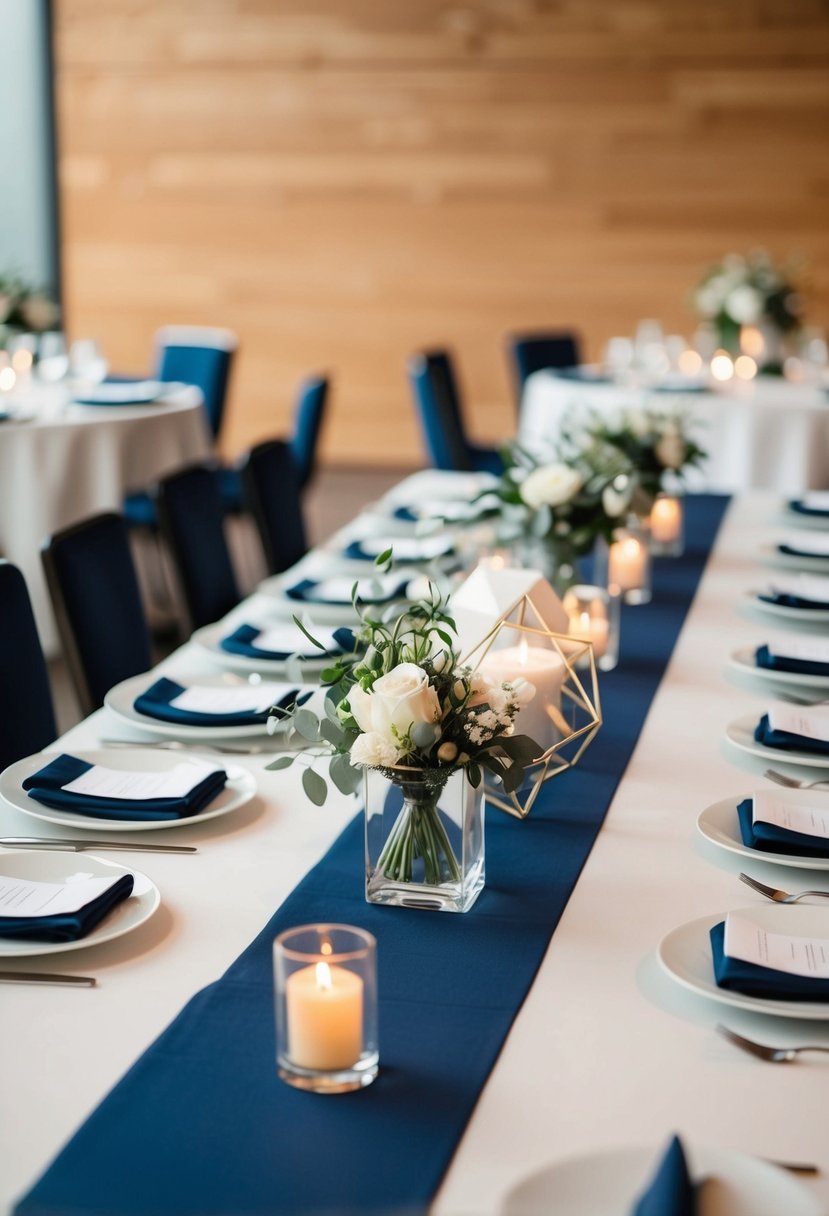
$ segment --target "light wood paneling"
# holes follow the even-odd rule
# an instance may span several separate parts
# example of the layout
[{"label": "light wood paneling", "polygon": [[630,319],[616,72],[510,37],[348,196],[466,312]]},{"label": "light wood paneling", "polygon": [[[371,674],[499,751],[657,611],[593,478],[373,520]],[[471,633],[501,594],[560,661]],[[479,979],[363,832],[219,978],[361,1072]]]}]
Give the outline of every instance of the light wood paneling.
[{"label": "light wood paneling", "polygon": [[67,322],[72,335],[98,335],[116,367],[142,369],[157,325],[181,322],[228,325],[242,342],[223,443],[227,454],[288,427],[294,383],[307,371],[329,369],[334,377],[333,419],[324,442],[328,462],[415,464],[421,447],[404,373],[406,356],[421,345],[448,344],[457,352],[472,432],[489,441],[509,435],[514,417],[502,343],[509,330],[549,326],[577,327],[594,359],[610,334],[631,332],[640,317],[659,317],[669,331],[691,332],[688,293],[707,265],[729,251],[765,245],[776,258],[801,250],[809,259],[808,320],[829,327],[829,8],[814,0],[412,0],[56,0],[58,91]]}]

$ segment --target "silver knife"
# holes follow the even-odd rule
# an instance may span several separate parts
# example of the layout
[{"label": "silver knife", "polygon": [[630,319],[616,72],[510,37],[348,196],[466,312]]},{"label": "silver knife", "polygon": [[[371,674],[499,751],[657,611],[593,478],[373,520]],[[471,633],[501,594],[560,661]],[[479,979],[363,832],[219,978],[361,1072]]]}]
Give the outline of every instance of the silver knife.
[{"label": "silver knife", "polygon": [[44,849],[59,851],[82,852],[92,849],[184,854],[192,854],[197,852],[197,848],[193,846],[149,843],[136,843],[119,841],[88,839],[24,837],[0,837],[0,845],[7,848]]},{"label": "silver knife", "polygon": [[53,973],[33,972],[0,971],[0,982],[44,984],[61,984],[91,987],[97,986],[95,977],[79,976]]}]

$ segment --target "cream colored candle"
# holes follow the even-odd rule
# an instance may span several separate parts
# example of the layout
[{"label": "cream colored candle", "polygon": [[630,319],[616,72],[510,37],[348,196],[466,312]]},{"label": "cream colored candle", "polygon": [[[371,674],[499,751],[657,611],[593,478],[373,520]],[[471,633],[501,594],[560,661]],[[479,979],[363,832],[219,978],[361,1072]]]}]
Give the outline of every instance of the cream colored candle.
[{"label": "cream colored candle", "polygon": [[294,972],[287,978],[285,986],[288,1050],[292,1062],[301,1068],[317,1070],[350,1069],[360,1058],[363,1045],[363,980],[351,971],[323,961]]},{"label": "cream colored candle", "polygon": [[576,639],[592,642],[595,658],[599,659],[606,653],[609,640],[609,623],[605,606],[600,600],[594,599],[586,610],[576,611],[570,615],[569,634]]},{"label": "cream colored candle", "polygon": [[560,708],[560,692],[565,672],[564,662],[557,653],[547,648],[530,646],[525,638],[518,645],[496,650],[490,650],[480,665],[481,671],[492,679],[511,683],[520,678],[533,685],[536,691],[532,700],[522,707],[515,719],[515,733],[527,735],[541,745],[544,751],[559,734],[549,709],[556,711]]},{"label": "cream colored candle", "polygon": [[675,542],[680,536],[682,524],[682,514],[681,505],[678,499],[668,496],[656,498],[650,513],[650,530],[652,539],[659,544],[670,544]]},{"label": "cream colored candle", "polygon": [[636,536],[626,536],[612,544],[609,549],[608,572],[608,582],[611,587],[617,587],[621,593],[638,589],[644,586],[646,580],[647,562],[647,552],[643,543]]}]

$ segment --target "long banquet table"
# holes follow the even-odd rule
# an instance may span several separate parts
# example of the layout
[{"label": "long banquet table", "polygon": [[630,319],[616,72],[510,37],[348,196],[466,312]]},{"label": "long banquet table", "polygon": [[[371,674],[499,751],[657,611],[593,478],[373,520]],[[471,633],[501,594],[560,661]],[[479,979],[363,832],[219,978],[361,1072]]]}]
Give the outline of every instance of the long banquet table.
[{"label": "long banquet table", "polygon": [[[736,880],[741,860],[704,843],[695,832],[696,814],[714,801],[759,787],[761,763],[735,753],[722,739],[727,722],[751,709],[761,713],[767,697],[724,678],[727,656],[739,646],[765,641],[769,629],[743,613],[744,594],[763,580],[756,554],[775,528],[776,499],[754,494],[731,501],[696,597],[601,831],[431,1207],[438,1215],[496,1212],[508,1188],[532,1171],[577,1153],[638,1144],[658,1149],[674,1130],[693,1143],[716,1145],[778,1160],[814,1162],[822,1175],[806,1183],[829,1208],[829,1152],[824,1125],[827,1062],[816,1056],[791,1067],[775,1067],[744,1056],[713,1033],[717,1020],[769,1042],[806,1040],[829,1043],[829,1023],[804,1023],[747,1013],[689,994],[660,972],[654,949],[666,931],[695,918],[759,901]],[[300,789],[298,768],[265,773],[266,756],[238,757],[258,778],[259,796],[236,814],[200,826],[184,827],[151,839],[199,844],[197,857],[125,855],[121,860],[150,875],[163,893],[162,908],[144,927],[118,941],[60,957],[61,969],[97,975],[100,987],[93,991],[6,987],[2,997],[0,1205],[4,1211],[23,1194],[115,1083],[196,993],[228,968],[344,828],[355,811],[351,801],[335,794],[321,810],[308,803]],[[93,747],[101,735],[124,733],[102,710],[63,737],[61,749]],[[204,652],[191,642],[164,663],[165,671],[181,675],[214,672]],[[752,862],[751,874],[773,884],[821,885],[816,875]],[[5,806],[0,813],[2,834],[33,834],[32,820]],[[428,917],[428,913],[388,910],[389,916]],[[60,834],[60,829],[37,823],[37,835]],[[13,965],[37,970],[44,960],[30,959]],[[311,1170],[321,1146],[309,1145]]]},{"label": "long banquet table", "polygon": [[43,647],[50,654],[57,652],[56,631],[40,561],[41,541],[55,531],[103,510],[120,510],[126,493],[143,489],[184,464],[207,458],[212,447],[199,389],[181,385],[161,399],[148,405],[97,406],[72,403],[64,385],[36,385],[4,400],[15,413],[0,425],[0,554],[17,565],[25,574]]}]

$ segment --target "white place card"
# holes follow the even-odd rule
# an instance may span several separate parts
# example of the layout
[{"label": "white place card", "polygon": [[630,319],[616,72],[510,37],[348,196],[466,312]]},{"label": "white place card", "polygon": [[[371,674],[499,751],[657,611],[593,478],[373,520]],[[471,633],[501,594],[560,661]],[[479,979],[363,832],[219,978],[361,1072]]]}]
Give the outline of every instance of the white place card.
[{"label": "white place card", "polygon": [[769,932],[746,915],[738,913],[729,913],[725,920],[724,952],[726,956],[789,974],[818,979],[829,979],[829,938],[805,937]]},{"label": "white place card", "polygon": [[829,743],[829,708],[813,708],[776,704],[768,710],[769,724],[772,730],[779,730],[803,736],[817,741]]},{"label": "white place card", "polygon": [[818,532],[809,532],[803,531],[785,536],[779,544],[784,544],[789,548],[806,554],[829,557],[829,536]]},{"label": "white place card", "polygon": [[789,831],[829,840],[829,798],[821,804],[813,791],[793,791],[789,794],[778,794],[766,789],[752,794],[752,822],[769,824]]},{"label": "white place card", "polygon": [[770,640],[767,644],[769,653],[776,657],[829,664],[829,640],[809,638],[791,637]]},{"label": "white place card", "polygon": [[[323,658],[326,652],[313,646],[304,632],[294,624],[280,624],[262,629],[254,639],[252,644],[258,649],[280,653]],[[339,646],[335,639],[333,630],[310,625],[309,632],[327,651],[340,650]]]},{"label": "white place card", "polygon": [[[357,593],[359,598],[366,602],[374,602],[388,599],[400,588],[402,580],[399,572],[390,574],[373,576],[357,580]],[[317,582],[312,595],[316,599],[336,604],[350,604],[355,580],[348,577],[335,577]]]},{"label": "white place card", "polygon": [[807,508],[818,511],[829,511],[829,491],[809,491],[804,494],[800,500],[801,505]]},{"label": "white place card", "polygon": [[451,538],[437,536],[429,538],[395,537],[397,538],[369,536],[360,541],[360,547],[367,555],[376,557],[391,547],[393,551],[393,559],[409,561],[430,561],[449,554],[453,551],[454,546]]},{"label": "white place card", "polygon": [[498,508],[500,500],[496,494],[487,494],[474,501],[456,500],[435,500],[409,505],[411,512],[422,519],[441,519],[448,523],[462,523],[477,520],[484,512]]},{"label": "white place card", "polygon": [[180,762],[168,771],[127,771],[110,769],[99,765],[94,765],[80,776],[62,787],[65,791],[95,798],[113,798],[140,801],[162,798],[184,798],[207,777],[225,771],[208,763],[193,760]]},{"label": "white place card", "polygon": [[794,595],[804,599],[809,599],[824,602],[829,601],[829,577],[814,575],[802,574],[789,578],[775,576],[770,585],[772,594],[785,594]]},{"label": "white place card", "polygon": [[262,712],[281,700],[297,686],[287,683],[263,683],[255,686],[233,687],[208,687],[196,686],[188,688],[169,702],[171,706],[188,712],[219,715],[249,712]]},{"label": "white place card", "polygon": [[16,876],[0,874],[0,915],[7,917],[34,917],[73,914],[101,895],[121,879],[124,875],[120,873],[112,877],[98,877],[80,876],[63,883],[43,882],[20,878]]}]

